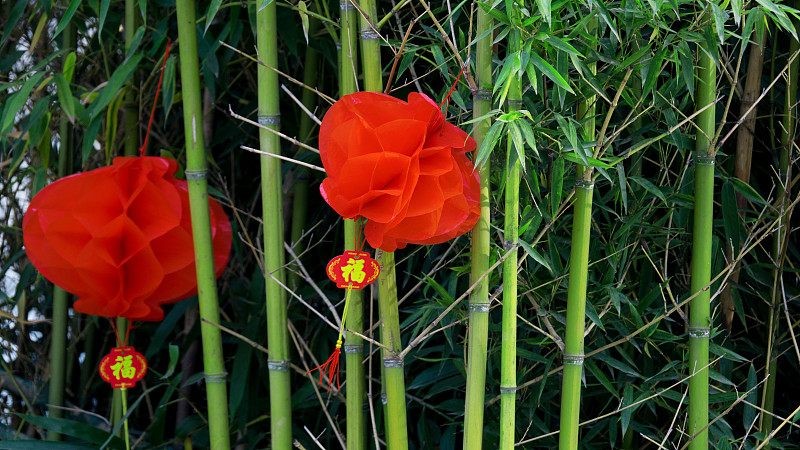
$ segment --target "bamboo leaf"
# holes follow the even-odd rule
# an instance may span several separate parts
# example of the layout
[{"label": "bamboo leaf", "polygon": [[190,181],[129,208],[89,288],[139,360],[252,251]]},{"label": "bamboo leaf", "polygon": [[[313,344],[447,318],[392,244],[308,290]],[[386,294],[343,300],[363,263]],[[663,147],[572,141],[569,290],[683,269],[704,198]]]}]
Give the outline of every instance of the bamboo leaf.
[{"label": "bamboo leaf", "polygon": [[492,124],[482,143],[475,160],[475,167],[478,167],[487,161],[498,142],[504,129],[504,123],[497,121]]},{"label": "bamboo leaf", "polygon": [[56,73],[54,77],[57,85],[57,94],[60,106],[71,122],[74,123],[75,113],[73,98],[69,85],[65,77],[60,73]]},{"label": "bamboo leaf", "polygon": [[143,26],[138,27],[132,39],[130,47],[127,51],[126,55],[126,59],[128,59],[137,51],[139,46],[141,43],[144,36],[145,28],[144,24]]},{"label": "bamboo leaf", "polygon": [[627,407],[632,404],[634,400],[634,395],[633,386],[627,383],[623,391],[623,398],[621,407],[623,408],[620,418],[621,430],[623,435],[626,433],[629,426],[632,415],[636,408],[634,407]]},{"label": "bamboo leaf", "polygon": [[747,380],[746,389],[749,392],[746,399],[747,403],[744,404],[743,417],[743,430],[749,430],[754,423],[757,415],[756,410],[754,405],[758,404],[757,374],[753,364],[750,364]]},{"label": "bamboo leaf", "polygon": [[75,66],[76,59],[76,55],[74,51],[69,53],[65,59],[63,68],[62,69],[62,73],[67,83],[71,83],[73,77]]},{"label": "bamboo leaf", "polygon": [[309,27],[309,18],[305,1],[299,1],[297,5],[301,20],[303,32],[306,42],[307,46],[309,42],[309,35],[308,37]]},{"label": "bamboo leaf", "polygon": [[523,248],[529,256],[542,266],[546,268],[550,273],[553,277],[555,274],[552,268],[545,258],[537,251],[526,242],[521,239],[518,242]]},{"label": "bamboo leaf", "polygon": [[621,39],[617,30],[616,25],[604,3],[600,0],[594,0],[593,4],[594,3],[597,7],[599,14],[600,18],[607,24],[612,34],[616,40],[616,42],[621,42]]},{"label": "bamboo leaf", "polygon": [[[110,0],[101,0],[100,4],[99,19],[97,34],[100,35],[102,32],[109,8],[110,4]],[[126,28],[129,24],[125,24]]]},{"label": "bamboo leaf", "polygon": [[[641,378],[641,376],[635,369],[628,365],[623,362],[611,357],[607,352],[600,352],[592,357],[599,359],[609,366],[629,375],[633,376],[637,378]],[[587,301],[587,308],[589,303]]]},{"label": "bamboo leaf", "polygon": [[[581,158],[582,165],[586,166],[590,166],[586,153],[577,135],[577,131],[572,120],[568,120],[557,113],[555,116],[561,130],[567,138],[573,151]],[[564,153],[564,157],[567,158],[567,153]]]},{"label": "bamboo leaf", "polygon": [[513,121],[508,123],[509,132],[514,149],[515,148],[519,163],[524,172],[526,167],[525,161],[525,157],[524,142],[520,128],[516,121]]},{"label": "bamboo leaf", "polygon": [[536,0],[536,2],[539,7],[539,9],[547,24],[549,25],[552,23],[551,0]]},{"label": "bamboo leaf", "polygon": [[729,249],[732,244],[734,255],[738,255],[740,246],[740,220],[737,202],[733,185],[730,181],[725,181],[722,186],[721,201],[721,205],[723,220],[723,226],[725,234],[725,247]]},{"label": "bamboo leaf", "polygon": [[113,99],[115,95],[121,88],[137,67],[143,56],[142,54],[137,54],[128,59],[120,66],[116,69],[98,97],[92,104],[89,110],[89,115],[93,120],[97,118],[99,112]]},{"label": "bamboo leaf", "polygon": [[85,164],[94,146],[94,143],[102,121],[100,117],[92,118],[90,124],[87,128],[83,138],[82,149],[82,164]]},{"label": "bamboo leaf", "polygon": [[536,52],[531,52],[531,63],[541,72],[562,88],[573,94],[574,92],[569,85],[569,84],[553,66],[539,56]]},{"label": "bamboo leaf", "polygon": [[38,43],[41,36],[42,30],[44,29],[44,25],[48,22],[48,18],[47,14],[42,14],[37,25],[33,36],[30,41],[31,43],[30,47],[28,50],[28,54],[34,54],[36,46]]},{"label": "bamboo leaf", "polygon": [[587,167],[593,167],[601,169],[608,169],[612,168],[612,166],[604,162],[590,156],[585,156],[585,161],[575,153],[570,152],[568,153],[564,153],[564,158],[567,160],[577,164],[583,165]]},{"label": "bamboo leaf", "polygon": [[9,17],[5,20],[4,27],[2,38],[0,38],[0,47],[4,43],[11,33],[16,26],[25,10],[29,0],[17,0],[10,12]]},{"label": "bamboo leaf", "polygon": [[658,76],[661,71],[661,67],[663,60],[666,48],[662,48],[657,51],[649,63],[645,80],[643,84],[643,90],[642,94],[646,96],[650,94],[656,82]]},{"label": "bamboo leaf", "polygon": [[20,90],[10,96],[5,103],[0,118],[0,135],[6,134],[9,128],[13,125],[17,115],[23,107],[36,84],[41,80],[45,73],[43,72],[38,72],[28,78]]},{"label": "bamboo leaf", "polygon": [[666,204],[667,202],[666,198],[661,190],[656,186],[648,179],[640,177],[632,176],[634,177],[628,177],[628,179],[633,181],[639,185],[643,188],[648,192],[652,194],[658,198]]},{"label": "bamboo leaf", "polygon": [[743,181],[736,178],[730,178],[729,180],[733,185],[735,191],[750,201],[761,206],[767,205],[767,203],[759,193],[748,184]]},{"label": "bamboo leaf", "polygon": [[551,187],[551,217],[555,217],[560,205],[562,195],[564,176],[564,159],[560,156],[553,159]]},{"label": "bamboo leaf", "polygon": [[770,15],[773,19],[783,30],[789,32],[796,40],[798,37],[795,28],[788,16],[782,7],[768,0],[756,0],[764,9],[767,14]]},{"label": "bamboo leaf", "polygon": [[587,301],[586,306],[585,312],[587,317],[598,327],[605,332],[605,328],[603,323],[592,303]]},{"label": "bamboo leaf", "polygon": [[537,148],[535,136],[532,127],[530,123],[526,121],[517,121],[519,127],[528,145],[534,153],[537,158],[539,157],[538,148]]},{"label": "bamboo leaf", "polygon": [[744,12],[743,8],[743,4],[742,0],[732,0],[731,7],[733,11],[734,15],[734,19],[737,26],[740,25],[741,17],[742,13]]},{"label": "bamboo leaf", "polygon": [[213,21],[221,5],[222,0],[212,0],[209,4],[206,13],[206,24],[204,28],[204,34],[207,32]]},{"label": "bamboo leaf", "polygon": [[613,385],[606,375],[600,370],[596,364],[591,358],[586,358],[584,362],[585,367],[590,371],[605,389],[615,397],[619,398],[619,394],[615,389]]},{"label": "bamboo leaf", "polygon": [[63,30],[72,18],[81,2],[81,0],[71,0],[69,5],[67,9],[59,23],[51,39],[55,39]]},{"label": "bamboo leaf", "polygon": [[83,423],[72,420],[22,414],[15,414],[19,417],[27,422],[39,427],[49,430],[53,430],[65,435],[71,436],[93,444],[102,444],[108,440],[116,447],[124,446],[122,439],[116,436],[111,436],[110,433]]},{"label": "bamboo leaf", "polygon": [[582,58],[584,57],[581,53],[570,44],[568,42],[548,33],[540,32],[535,35],[536,39],[542,40],[550,44],[557,49],[568,53],[571,55],[578,56]]},{"label": "bamboo leaf", "polygon": [[729,16],[728,13],[723,10],[714,2],[710,2],[711,7],[714,18],[715,27],[720,43],[724,43],[724,26]]},{"label": "bamboo leaf", "polygon": [[175,91],[176,71],[176,57],[173,55],[168,58],[165,66],[163,84],[162,88],[163,92],[162,101],[162,107],[164,111],[165,119],[168,117],[173,101]]},{"label": "bamboo leaf", "polygon": [[617,171],[620,189],[620,195],[622,200],[623,206],[623,210],[624,214],[628,214],[628,206],[627,183],[625,173],[624,165],[618,163],[617,167]]}]

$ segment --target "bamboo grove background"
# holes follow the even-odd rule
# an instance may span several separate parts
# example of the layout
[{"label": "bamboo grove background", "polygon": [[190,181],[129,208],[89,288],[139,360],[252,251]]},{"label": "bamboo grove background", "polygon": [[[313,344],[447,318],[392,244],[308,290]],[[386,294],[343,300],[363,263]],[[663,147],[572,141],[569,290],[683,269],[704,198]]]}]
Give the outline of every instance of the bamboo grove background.
[{"label": "bamboo grove background", "polygon": [[[114,342],[109,321],[71,312],[69,296],[42,279],[25,259],[20,224],[28,200],[51,179],[108,164],[114,155],[134,154],[143,138],[168,37],[182,50],[168,57],[148,152],[209,165],[209,191],[225,205],[236,235],[230,267],[218,282],[219,321],[193,298],[173,305],[162,323],[136,325],[131,341],[148,359],[150,373],[128,396],[131,436],[135,448],[315,448],[410,448],[556,448],[784,448],[799,448],[800,290],[797,165],[798,4],[768,1],[437,1],[407,0],[346,2],[261,0],[246,2],[17,0],[0,2],[0,215],[0,306],[0,448],[121,448],[119,401],[99,378],[95,366]],[[381,257],[385,270],[393,257],[397,285],[383,281],[364,293],[361,320],[348,318],[348,328],[374,340],[365,343],[349,332],[346,343],[364,351],[346,356],[343,391],[326,392],[306,371],[319,365],[333,347],[343,295],[324,276],[324,263],[342,251],[352,233],[316,193],[323,174],[242,148],[281,154],[317,166],[315,121],[337,97],[358,90],[384,90],[402,99],[415,90],[442,101],[464,63],[468,67],[452,95],[446,117],[477,137],[484,215],[472,234],[441,245],[409,248]],[[182,119],[190,106],[201,111],[205,157],[188,155]],[[399,348],[381,351],[380,317],[400,335]],[[202,357],[206,334],[219,336],[223,359],[216,363]],[[257,117],[279,115],[282,138],[258,126]],[[204,370],[227,372],[227,384],[205,385]],[[382,359],[399,357],[403,369],[385,368]],[[195,33],[197,59],[183,55]],[[381,401],[400,395],[406,411]]]}]

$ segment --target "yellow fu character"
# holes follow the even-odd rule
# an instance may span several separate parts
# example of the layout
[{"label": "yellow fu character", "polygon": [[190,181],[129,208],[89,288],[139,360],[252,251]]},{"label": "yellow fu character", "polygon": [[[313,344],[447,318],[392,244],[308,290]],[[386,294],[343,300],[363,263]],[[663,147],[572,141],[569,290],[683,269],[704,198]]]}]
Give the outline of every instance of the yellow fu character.
[{"label": "yellow fu character", "polygon": [[362,283],[366,277],[366,273],[364,271],[364,265],[365,261],[362,259],[358,259],[350,258],[347,262],[347,264],[341,267],[342,273],[345,281],[350,282]]},{"label": "yellow fu character", "polygon": [[127,356],[117,356],[115,360],[115,364],[111,366],[113,373],[114,377],[118,379],[122,378],[133,379],[136,373],[136,368],[132,366],[132,354]]}]

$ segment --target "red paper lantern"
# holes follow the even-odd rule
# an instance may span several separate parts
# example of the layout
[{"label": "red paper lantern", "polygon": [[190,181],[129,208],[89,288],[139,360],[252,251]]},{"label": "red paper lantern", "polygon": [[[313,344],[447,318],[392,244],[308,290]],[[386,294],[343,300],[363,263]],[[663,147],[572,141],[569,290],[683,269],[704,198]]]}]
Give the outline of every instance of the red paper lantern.
[{"label": "red paper lantern", "polygon": [[480,215],[478,175],[465,153],[476,149],[475,141],[460,129],[446,122],[436,103],[423,94],[411,93],[407,102],[380,93],[358,92],[344,97],[335,103],[323,118],[319,138],[321,159],[328,175],[320,187],[323,198],[344,218],[363,216],[368,219],[365,228],[365,237],[372,247],[388,251],[404,248],[408,244],[437,244],[471,230]]},{"label": "red paper lantern", "polygon": [[[162,321],[164,313],[160,305],[181,300],[196,293],[197,288],[187,182],[173,178],[179,166],[174,160],[157,157],[120,157],[114,159],[113,165],[63,178],[42,189],[32,200],[23,220],[24,242],[29,260],[47,279],[79,297],[73,308],[82,313],[144,321]],[[215,200],[209,199],[216,276],[220,276],[228,262],[231,243],[231,228],[225,213]]]},{"label": "red paper lantern", "polygon": [[380,267],[376,260],[372,258],[368,253],[357,251],[348,250],[343,253],[345,254],[334,257],[328,264],[326,270],[329,278],[336,283],[338,288],[351,289],[361,289],[376,280],[380,272]]},{"label": "red paper lantern", "polygon": [[145,357],[140,353],[135,351],[133,347],[128,346],[126,347],[116,347],[112,348],[110,353],[103,358],[100,363],[99,370],[102,379],[111,384],[113,388],[129,388],[134,386],[136,382],[142,379],[146,373],[147,369],[147,365]]}]

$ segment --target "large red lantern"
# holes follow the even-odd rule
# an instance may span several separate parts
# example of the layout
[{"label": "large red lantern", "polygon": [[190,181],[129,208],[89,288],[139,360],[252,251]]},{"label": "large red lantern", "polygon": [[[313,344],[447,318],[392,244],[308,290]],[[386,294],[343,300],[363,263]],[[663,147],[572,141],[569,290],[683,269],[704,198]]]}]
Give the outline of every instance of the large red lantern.
[{"label": "large red lantern", "polygon": [[412,93],[406,102],[381,93],[359,92],[345,96],[334,104],[323,118],[319,137],[320,155],[328,176],[320,187],[323,198],[344,218],[363,217],[367,219],[364,232],[370,246],[391,252],[408,244],[436,244],[464,234],[472,228],[480,215],[478,175],[465,153],[475,150],[475,141],[463,131],[445,120],[437,104],[424,94]]},{"label": "large red lantern", "polygon": [[[144,321],[162,321],[164,313],[160,305],[181,300],[196,293],[197,288],[187,183],[174,177],[178,167],[174,160],[158,157],[119,157],[114,159],[113,165],[59,179],[41,190],[32,200],[23,220],[23,233],[26,252],[31,262],[47,279],[77,296],[74,309],[82,313]],[[231,243],[231,228],[225,213],[215,200],[209,199],[216,276],[222,273],[228,261]]]}]

